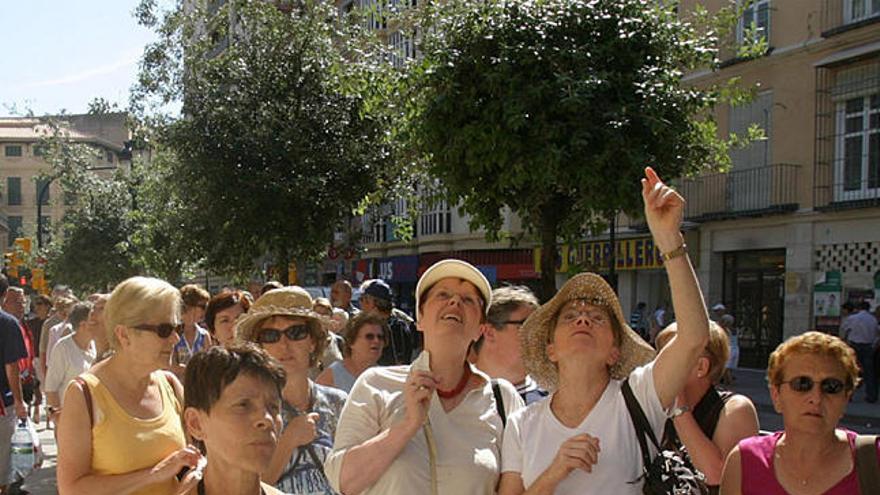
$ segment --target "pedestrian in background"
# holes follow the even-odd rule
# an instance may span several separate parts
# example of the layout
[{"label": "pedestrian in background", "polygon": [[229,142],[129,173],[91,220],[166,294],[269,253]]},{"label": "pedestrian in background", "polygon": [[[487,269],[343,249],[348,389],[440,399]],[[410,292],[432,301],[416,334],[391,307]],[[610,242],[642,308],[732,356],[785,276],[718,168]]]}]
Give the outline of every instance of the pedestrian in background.
[{"label": "pedestrian in background", "polygon": [[[728,454],[741,440],[758,434],[759,424],[756,410],[749,397],[717,388],[728,361],[728,340],[726,331],[714,321],[709,324],[709,340],[676,400],[670,419],[666,421],[661,442],[670,450],[684,446],[693,466],[703,473],[711,495],[718,495],[723,466]],[[657,335],[658,350],[662,350],[677,334],[677,324],[672,324]]]},{"label": "pedestrian in background", "polygon": [[33,318],[27,319],[25,323],[33,339],[32,343],[34,351],[34,370],[36,375],[36,379],[34,384],[33,421],[38,425],[40,421],[40,408],[42,404],[42,384],[45,378],[43,371],[44,368],[41,363],[42,357],[40,354],[40,341],[43,325],[48,317],[51,309],[51,300],[46,295],[40,294],[35,294],[31,299]]},{"label": "pedestrian in background", "polygon": [[195,468],[199,458],[198,450],[187,446],[182,424],[183,387],[174,374],[165,370],[170,367],[173,350],[179,339],[182,301],[178,289],[161,280],[144,277],[132,277],[119,284],[111,294],[104,311],[107,335],[114,354],[72,382],[65,393],[62,420],[59,425],[57,478],[60,495],[174,495],[195,481],[191,476],[178,483],[176,476],[183,468]]},{"label": "pedestrian in background", "polygon": [[233,291],[216,295],[208,302],[205,313],[205,324],[215,344],[228,347],[236,343],[235,330],[235,323],[238,317],[249,310],[251,304],[241,291]]},{"label": "pedestrian in background", "polygon": [[313,311],[313,302],[307,291],[296,285],[273,290],[260,297],[246,314],[238,320],[236,328],[237,339],[257,344],[282,365],[288,378],[282,392],[282,414],[283,428],[276,451],[263,473],[263,480],[284,492],[299,495],[331,495],[335,493],[330,486],[324,473],[324,464],[333,445],[339,417],[347,396],[340,390],[314,383],[309,377],[310,370],[316,366],[327,342],[327,334],[322,317]]},{"label": "pedestrian in background", "polygon": [[[0,374],[0,397],[2,401],[0,409],[0,494],[4,491],[10,479],[11,440],[18,418],[27,418],[27,410],[24,402],[20,380],[19,360],[29,357],[19,324],[15,317],[0,309],[0,349],[5,372]],[[9,287],[8,280],[4,275],[0,274],[0,301],[4,298]]]},{"label": "pedestrian in background", "polygon": [[353,290],[351,283],[346,280],[337,280],[331,287],[331,302],[333,307],[343,309],[351,319],[361,311],[352,304]]},{"label": "pedestrian in background", "polygon": [[638,302],[636,306],[631,313],[629,323],[631,328],[635,331],[647,342],[650,340],[649,329],[650,323],[648,315],[647,306],[646,302]]},{"label": "pedestrian in background", "polygon": [[367,369],[377,364],[385,344],[384,321],[380,316],[369,313],[360,313],[351,320],[343,332],[343,359],[335,362],[328,366],[316,379],[316,383],[337,388],[349,393],[357,378]]},{"label": "pedestrian in background", "polygon": [[[820,332],[807,332],[784,341],[770,356],[767,375],[772,402],[776,412],[782,415],[784,429],[768,436],[757,436],[742,440],[731,452],[724,467],[721,490],[724,495],[853,494],[860,493],[855,450],[856,433],[837,426],[860,379],[855,352],[840,339]],[[880,465],[873,465],[873,470],[880,469]]]},{"label": "pedestrian in background", "polygon": [[181,381],[184,375],[185,365],[194,354],[205,350],[211,347],[213,343],[209,332],[201,326],[206,313],[207,305],[210,299],[210,294],[198,285],[190,284],[181,287],[180,292],[183,305],[182,318],[183,327],[181,337],[174,350],[171,368]]},{"label": "pedestrian in background", "polygon": [[390,286],[381,279],[372,279],[364,282],[361,286],[361,295],[360,302],[362,311],[371,312],[380,316],[385,320],[386,332],[385,348],[379,362],[382,366],[409,364],[412,360],[417,346],[415,332],[410,321],[395,312],[392,302],[392,292]]},{"label": "pedestrian in background", "polygon": [[47,411],[53,423],[58,424],[65,392],[70,382],[90,368],[97,358],[97,351],[91,327],[88,320],[93,306],[90,302],[79,302],[73,306],[68,320],[74,332],[60,339],[54,348],[51,360],[48,364],[45,386],[45,391],[47,395]]},{"label": "pedestrian in background", "polygon": [[539,305],[538,300],[528,288],[523,286],[512,286],[495,289],[492,293],[492,302],[488,310],[486,321],[481,327],[481,336],[472,347],[472,364],[492,378],[502,378],[513,384],[526,405],[546,397],[548,392],[540,388],[534,380],[527,374],[522,357],[522,346],[519,332],[526,320]]},{"label": "pedestrian in background", "polygon": [[862,371],[865,384],[865,400],[869,403],[876,403],[878,398],[878,385],[875,366],[874,354],[880,342],[880,327],[876,318],[870,312],[870,303],[863,301],[856,305],[858,311],[844,319],[841,329],[841,338],[848,342],[855,352]]}]

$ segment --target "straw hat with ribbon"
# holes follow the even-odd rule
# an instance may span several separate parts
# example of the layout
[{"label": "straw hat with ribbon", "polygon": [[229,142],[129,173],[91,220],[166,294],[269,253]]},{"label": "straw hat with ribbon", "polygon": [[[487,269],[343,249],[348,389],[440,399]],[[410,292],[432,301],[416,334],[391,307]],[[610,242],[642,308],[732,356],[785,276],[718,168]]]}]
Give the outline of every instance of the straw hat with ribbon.
[{"label": "straw hat with ribbon", "polygon": [[321,356],[327,340],[327,332],[324,325],[325,321],[323,317],[312,310],[313,301],[308,292],[302,288],[295,285],[269,291],[262,295],[250,308],[248,312],[241,315],[236,322],[236,338],[243,342],[256,342],[257,334],[262,323],[270,317],[279,316],[296,317],[305,320],[308,325],[316,346],[315,355]]},{"label": "straw hat with ribbon", "polygon": [[551,362],[545,349],[550,341],[560,310],[568,301],[584,299],[589,303],[603,308],[620,323],[621,332],[619,348],[620,358],[610,369],[611,377],[618,380],[626,378],[636,367],[646,364],[654,358],[655,352],[641,337],[628,326],[618,299],[613,290],[603,278],[593,273],[581,273],[570,279],[552,299],[532,313],[521,328],[520,335],[523,346],[523,358],[528,374],[547,390],[555,390],[558,384],[558,371],[555,363]]}]

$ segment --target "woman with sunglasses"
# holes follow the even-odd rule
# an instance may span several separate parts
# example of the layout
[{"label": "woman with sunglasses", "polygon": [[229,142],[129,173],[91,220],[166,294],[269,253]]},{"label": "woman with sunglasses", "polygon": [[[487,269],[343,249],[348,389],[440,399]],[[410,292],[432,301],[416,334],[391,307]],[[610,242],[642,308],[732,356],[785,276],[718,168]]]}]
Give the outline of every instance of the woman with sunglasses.
[{"label": "woman with sunglasses", "polygon": [[837,495],[860,493],[855,453],[856,433],[837,426],[859,381],[859,369],[854,351],[840,339],[820,332],[807,332],[785,341],[770,356],[768,371],[769,388],[774,407],[783,417],[784,430],[769,436],[754,437],[743,440],[731,452],[723,469],[721,492],[726,495],[783,495],[818,494]]},{"label": "woman with sunglasses", "polygon": [[343,390],[348,394],[360,374],[370,367],[375,366],[381,356],[385,344],[385,340],[383,327],[384,321],[381,317],[372,313],[361,313],[350,321],[343,332],[343,360],[334,362],[321,373],[316,379],[316,383],[333,387]]},{"label": "woman with sunglasses", "polygon": [[308,292],[299,287],[293,286],[273,290],[262,295],[236,324],[237,340],[256,343],[281,364],[288,377],[282,392],[282,412],[283,430],[279,438],[277,448],[262,478],[283,492],[292,494],[329,495],[335,494],[324,475],[323,465],[333,445],[338,418],[347,397],[344,391],[314,383],[309,377],[310,369],[316,366],[327,342],[324,318],[313,311],[313,302]]},{"label": "woman with sunglasses", "polygon": [[338,491],[345,494],[393,495],[426,494],[495,494],[499,475],[501,446],[504,427],[501,410],[509,414],[522,407],[522,400],[509,382],[500,379],[495,388],[490,378],[466,361],[470,346],[479,336],[491,298],[491,287],[480,271],[466,262],[449,259],[434,264],[421,276],[416,288],[416,309],[419,330],[424,333],[424,350],[411,365],[375,367],[366,371],[357,379],[341,418],[333,451],[326,465],[327,476]]},{"label": "woman with sunglasses", "polygon": [[192,475],[179,482],[176,476],[184,468],[193,468],[199,460],[198,450],[187,446],[181,419],[183,396],[182,386],[173,374],[163,370],[169,368],[173,349],[179,340],[181,299],[178,290],[166,282],[154,278],[134,277],[119,284],[112,293],[104,309],[105,331],[114,354],[71,382],[64,397],[63,419],[58,426],[58,460],[57,477],[59,492],[63,495],[167,495],[183,493],[197,481]]}]

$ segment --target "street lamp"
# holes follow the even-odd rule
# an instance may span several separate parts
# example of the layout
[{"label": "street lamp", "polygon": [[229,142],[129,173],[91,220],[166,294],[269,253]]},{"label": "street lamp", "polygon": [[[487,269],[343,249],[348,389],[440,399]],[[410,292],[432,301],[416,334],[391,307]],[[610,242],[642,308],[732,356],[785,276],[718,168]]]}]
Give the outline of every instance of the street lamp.
[{"label": "street lamp", "polygon": [[[49,189],[51,183],[59,177],[59,175],[54,175],[42,184],[38,191],[37,198],[37,245],[38,249],[42,248],[42,238],[43,230],[42,209],[44,198]],[[98,167],[85,168],[86,171],[117,170],[117,166],[100,166]]]}]

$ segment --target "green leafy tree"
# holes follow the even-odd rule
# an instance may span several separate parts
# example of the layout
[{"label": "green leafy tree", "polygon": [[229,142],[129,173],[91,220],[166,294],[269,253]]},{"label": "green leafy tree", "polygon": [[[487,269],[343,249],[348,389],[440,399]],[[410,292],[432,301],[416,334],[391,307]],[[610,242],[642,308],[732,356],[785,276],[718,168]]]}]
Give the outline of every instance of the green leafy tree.
[{"label": "green leafy tree", "polygon": [[257,258],[269,254],[278,266],[285,267],[291,259],[305,259],[326,248],[335,230],[377,185],[386,153],[382,145],[383,125],[367,113],[363,97],[352,91],[351,77],[359,68],[343,56],[335,11],[330,2],[308,1],[281,10],[271,2],[227,2],[213,17],[197,8],[191,13],[180,7],[161,15],[151,1],[144,1],[136,12],[141,21],[156,28],[161,39],[145,51],[139,85],[131,97],[135,103],[182,104],[183,118],[173,119],[162,126],[159,138],[176,159],[167,163],[168,210],[176,210],[183,238],[167,238],[168,242],[191,244],[193,257],[213,271],[234,275],[252,271]]},{"label": "green leafy tree", "polygon": [[424,33],[423,58],[410,72],[410,117],[402,134],[427,158],[429,172],[441,181],[452,203],[471,216],[471,227],[484,228],[491,239],[499,237],[504,206],[517,213],[542,245],[542,289],[546,297],[555,291],[556,244],[560,238],[574,239],[591,229],[599,229],[618,211],[633,213],[639,211],[639,181],[645,165],[653,165],[664,178],[678,177],[726,162],[726,145],[718,140],[711,112],[720,90],[689,87],[681,81],[687,71],[716,64],[718,31],[681,21],[673,8],[653,7],[642,0],[559,0],[474,2],[453,0],[426,6],[420,30]]}]

